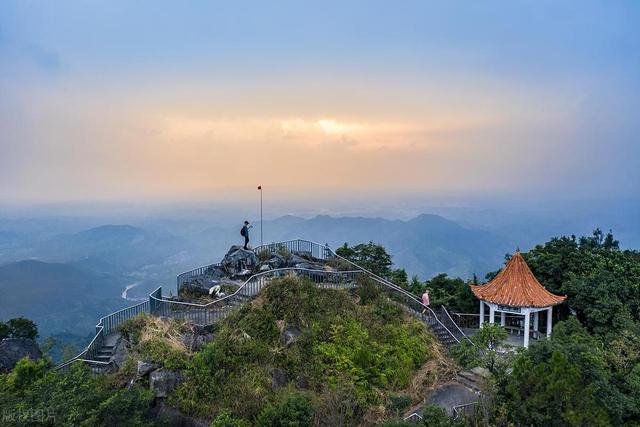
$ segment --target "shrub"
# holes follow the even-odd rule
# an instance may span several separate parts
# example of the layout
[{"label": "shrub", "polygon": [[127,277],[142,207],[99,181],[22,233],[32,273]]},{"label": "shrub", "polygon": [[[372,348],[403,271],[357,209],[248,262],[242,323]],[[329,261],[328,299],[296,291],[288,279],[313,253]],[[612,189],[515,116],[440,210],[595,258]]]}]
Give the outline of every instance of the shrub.
[{"label": "shrub", "polygon": [[157,362],[161,364],[166,368],[171,370],[186,368],[187,358],[187,353],[173,347],[167,342],[159,338],[154,338],[144,341],[139,345],[138,349],[143,358],[147,360]]},{"label": "shrub", "polygon": [[366,277],[359,276],[357,280],[357,285],[356,292],[360,299],[361,303],[366,305],[378,300],[380,298],[381,292],[378,286],[370,279]]},{"label": "shrub", "polygon": [[388,402],[386,407],[386,411],[394,416],[398,416],[403,414],[406,409],[410,407],[412,403],[412,399],[410,396],[402,395],[391,395]]},{"label": "shrub", "polygon": [[464,419],[460,419],[456,420],[449,416],[443,408],[435,405],[428,405],[423,408],[422,414],[424,426],[433,427],[464,427],[468,425],[468,422]]},{"label": "shrub", "polygon": [[132,318],[125,320],[118,328],[123,338],[132,343],[137,344],[140,340],[141,332],[145,326],[147,322],[147,314],[141,314]]},{"label": "shrub", "polygon": [[276,405],[267,405],[256,419],[256,426],[261,427],[298,427],[311,426],[313,422],[314,409],[310,402],[309,398],[299,393],[295,393],[287,396],[285,400],[281,403]]},{"label": "shrub", "polygon": [[248,421],[234,417],[231,412],[227,410],[222,410],[218,415],[212,422],[211,427],[250,427],[250,423]]}]

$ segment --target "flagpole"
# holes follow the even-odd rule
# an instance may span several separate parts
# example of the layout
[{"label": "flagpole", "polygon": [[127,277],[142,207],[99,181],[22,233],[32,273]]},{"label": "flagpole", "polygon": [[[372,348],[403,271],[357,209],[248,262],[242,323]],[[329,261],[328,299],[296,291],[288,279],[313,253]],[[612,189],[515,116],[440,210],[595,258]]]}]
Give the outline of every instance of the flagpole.
[{"label": "flagpole", "polygon": [[258,186],[258,190],[260,191],[260,229],[261,247],[263,244],[263,197],[262,186]]}]

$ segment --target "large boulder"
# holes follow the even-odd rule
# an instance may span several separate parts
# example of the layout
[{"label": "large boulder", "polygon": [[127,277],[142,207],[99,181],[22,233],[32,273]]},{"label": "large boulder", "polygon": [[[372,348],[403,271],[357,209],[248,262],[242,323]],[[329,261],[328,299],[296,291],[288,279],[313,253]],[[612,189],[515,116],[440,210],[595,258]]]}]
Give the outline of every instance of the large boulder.
[{"label": "large boulder", "polygon": [[151,372],[149,376],[150,389],[151,389],[156,397],[162,398],[166,397],[174,391],[178,386],[178,385],[184,381],[182,374],[178,371],[173,371],[165,369],[159,369]]},{"label": "large boulder", "polygon": [[141,378],[146,376],[150,374],[151,372],[160,368],[160,366],[158,363],[149,361],[138,360],[137,363],[137,377]]},{"label": "large boulder", "polygon": [[266,261],[266,264],[270,266],[270,268],[274,269],[283,268],[286,266],[286,262],[285,258],[280,255],[276,254],[272,254],[270,258]]},{"label": "large boulder", "polygon": [[27,357],[33,360],[37,360],[41,358],[42,354],[37,344],[33,339],[25,338],[5,338],[0,343],[0,372],[9,371],[13,369],[18,361],[25,357]]},{"label": "large boulder", "polygon": [[246,250],[240,246],[232,246],[221,262],[221,266],[225,273],[232,277],[240,275],[246,275],[252,271],[258,266],[259,260],[255,253],[251,250]]},{"label": "large boulder", "polygon": [[214,335],[205,331],[194,330],[193,332],[187,332],[182,334],[180,338],[183,344],[191,351],[198,351],[202,349],[204,345],[214,340]]},{"label": "large boulder", "polygon": [[126,360],[129,352],[128,347],[129,345],[128,341],[121,337],[120,337],[117,342],[112,355],[112,360],[117,368],[123,367]]},{"label": "large boulder", "polygon": [[221,284],[222,280],[226,278],[227,276],[226,272],[220,267],[215,266],[207,269],[202,275],[194,277],[181,285],[180,293],[186,292],[198,295],[208,295],[210,289],[214,286]]}]

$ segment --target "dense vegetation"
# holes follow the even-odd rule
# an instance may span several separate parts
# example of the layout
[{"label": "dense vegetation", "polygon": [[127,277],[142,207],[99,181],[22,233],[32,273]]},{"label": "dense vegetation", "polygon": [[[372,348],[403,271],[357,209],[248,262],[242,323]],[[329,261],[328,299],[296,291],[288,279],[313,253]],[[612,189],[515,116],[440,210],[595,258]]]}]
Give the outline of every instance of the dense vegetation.
[{"label": "dense vegetation", "polygon": [[[365,281],[353,291],[321,290],[302,279],[286,278],[272,283],[252,302],[212,328],[214,339],[197,352],[190,352],[177,338],[190,328],[186,323],[142,316],[126,323],[121,331],[132,343],[130,359],[118,374],[94,378],[79,365],[67,375],[50,370],[51,362],[22,360],[11,373],[0,375],[0,408],[3,412],[3,425],[146,425],[159,422],[150,418],[154,399],[144,380],[130,388],[124,387],[135,370],[136,359],[159,361],[166,369],[181,370],[186,379],[168,399],[168,403],[187,414],[210,420],[217,427],[333,425],[384,422],[386,426],[407,426],[400,418],[408,408],[422,400],[426,389],[452,374],[439,354],[439,347],[422,324],[408,317],[395,305],[380,295],[376,287]],[[450,354],[464,367],[484,366],[493,374],[479,425],[508,426],[596,426],[640,425],[640,252],[621,249],[612,235],[596,230],[591,237],[558,237],[523,254],[538,279],[552,292],[569,296],[566,303],[554,309],[555,324],[551,340],[534,341],[529,348],[506,354],[499,350],[507,333],[497,325],[486,326],[473,337],[474,344],[455,347]],[[419,294],[429,288],[433,305],[443,304],[457,311],[476,312],[477,304],[464,281],[441,275],[427,281],[407,280],[402,270],[395,270],[385,249],[372,243],[341,248],[341,254]],[[35,325],[24,318],[0,323],[0,336],[37,336]],[[437,408],[426,407],[425,425],[465,425],[465,421],[454,421]]]},{"label": "dense vegetation", "polygon": [[507,358],[479,360],[467,345],[454,349],[453,353],[461,363],[470,366],[482,363],[493,371],[495,380],[492,425],[580,426],[589,425],[640,425],[640,252],[621,249],[611,233],[605,234],[597,229],[592,236],[578,238],[574,236],[554,238],[523,255],[537,278],[553,293],[568,295],[567,303],[556,308],[552,339],[535,342],[529,348]]},{"label": "dense vegetation", "polygon": [[86,368],[80,365],[74,366],[68,374],[52,370],[49,360],[31,361],[23,358],[10,373],[0,376],[0,408],[2,412],[2,426],[16,426],[133,426],[140,427],[152,424],[145,419],[152,400],[152,393],[146,388],[135,386],[129,389],[123,387],[110,376],[101,376],[94,379]]},{"label": "dense vegetation", "polygon": [[[342,419],[348,424],[356,424],[366,417],[378,419],[385,415],[375,412],[395,394],[408,387],[410,379],[423,364],[436,356],[434,340],[421,323],[402,314],[399,308],[381,297],[373,286],[364,282],[355,294],[334,290],[321,290],[304,280],[288,278],[270,284],[258,299],[221,323],[215,332],[215,339],[189,361],[186,367],[187,380],[170,400],[185,412],[202,416],[230,416],[260,425],[309,425],[313,420],[319,425],[334,425]],[[292,344],[283,342],[283,332],[292,330],[300,333]],[[280,420],[289,417],[299,420],[291,424]]]}]

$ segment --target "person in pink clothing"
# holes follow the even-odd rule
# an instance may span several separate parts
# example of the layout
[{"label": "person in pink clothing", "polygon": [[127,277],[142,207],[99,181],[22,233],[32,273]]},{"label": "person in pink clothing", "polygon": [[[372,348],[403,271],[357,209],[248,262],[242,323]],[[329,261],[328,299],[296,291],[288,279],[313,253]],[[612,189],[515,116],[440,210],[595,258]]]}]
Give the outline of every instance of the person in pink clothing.
[{"label": "person in pink clothing", "polygon": [[[426,288],[424,292],[422,295],[422,304],[427,307],[430,305],[429,294],[427,289]],[[424,313],[426,311],[426,307],[422,312]]]}]

